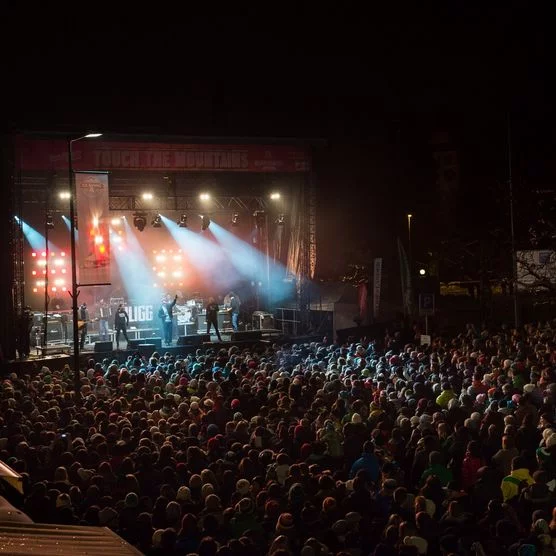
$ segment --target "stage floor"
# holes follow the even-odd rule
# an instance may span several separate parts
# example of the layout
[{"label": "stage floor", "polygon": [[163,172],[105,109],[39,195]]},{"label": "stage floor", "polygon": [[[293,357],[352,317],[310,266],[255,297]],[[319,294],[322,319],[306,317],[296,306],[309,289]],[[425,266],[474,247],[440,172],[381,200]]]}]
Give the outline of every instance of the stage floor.
[{"label": "stage floor", "polygon": [[[322,340],[322,337],[284,337],[281,332],[277,331],[263,331],[260,339],[231,340],[231,335],[222,333],[222,342],[219,342],[217,336],[213,334],[210,342],[205,342],[194,345],[176,345],[176,340],[169,346],[164,345],[159,349],[150,350],[143,355],[150,356],[153,351],[175,355],[186,355],[194,352],[198,349],[219,348],[228,349],[233,346],[237,346],[241,349],[256,347],[260,350],[272,344],[299,343]],[[71,367],[73,363],[73,357],[71,353],[71,346],[53,345],[48,348],[55,348],[64,349],[67,353],[54,353],[43,355],[36,352],[36,348],[32,348],[33,353],[26,359],[18,359],[10,362],[4,366],[4,373],[33,374],[39,371],[43,366],[47,366],[50,370],[60,370],[67,364]],[[121,363],[127,360],[127,356],[142,352],[136,348],[128,349],[124,348],[125,342],[120,342],[122,348],[117,350],[114,342],[112,351],[94,352],[95,344],[86,344],[84,350],[80,351],[80,361],[83,366],[90,359],[100,363],[104,358],[115,359]]]}]

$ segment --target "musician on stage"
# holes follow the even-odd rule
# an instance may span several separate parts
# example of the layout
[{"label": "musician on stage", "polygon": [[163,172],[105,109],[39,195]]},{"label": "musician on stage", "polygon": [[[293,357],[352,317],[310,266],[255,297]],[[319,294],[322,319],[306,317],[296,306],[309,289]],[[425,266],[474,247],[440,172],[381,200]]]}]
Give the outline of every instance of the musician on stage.
[{"label": "musician on stage", "polygon": [[105,303],[106,302],[102,298],[97,306],[97,316],[99,324],[99,341],[109,341],[109,329],[108,320],[111,313],[109,304]]},{"label": "musician on stage", "polygon": [[215,331],[219,341],[222,341],[218,326],[218,317],[219,307],[218,303],[216,303],[214,298],[210,297],[206,306],[206,314],[207,334],[210,335],[211,325],[214,326]]},{"label": "musician on stage", "polygon": [[81,322],[81,326],[80,347],[82,351],[84,349],[88,328],[88,323],[90,319],[89,313],[87,305],[84,301],[79,308],[79,318]]},{"label": "musician on stage", "polygon": [[169,297],[165,296],[162,300],[161,306],[158,312],[158,316],[162,322],[162,327],[164,335],[164,340],[167,346],[172,344],[173,311],[173,310],[178,298],[177,293],[171,303]]},{"label": "musician on stage", "polygon": [[129,341],[127,334],[127,326],[129,323],[129,318],[128,314],[123,305],[124,304],[119,304],[115,314],[115,319],[114,326],[116,333],[116,349],[119,350],[119,343],[120,333],[122,333],[126,341],[126,348]]},{"label": "musician on stage", "polygon": [[240,309],[241,304],[239,296],[235,292],[231,291],[228,295],[230,300],[230,309],[232,327],[234,331],[238,332],[238,325]]}]

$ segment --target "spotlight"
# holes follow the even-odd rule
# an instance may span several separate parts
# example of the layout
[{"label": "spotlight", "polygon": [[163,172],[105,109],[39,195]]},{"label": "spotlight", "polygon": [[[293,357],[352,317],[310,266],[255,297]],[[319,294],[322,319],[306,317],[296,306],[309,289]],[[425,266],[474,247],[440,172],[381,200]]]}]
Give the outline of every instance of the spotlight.
[{"label": "spotlight", "polygon": [[209,217],[206,215],[200,215],[202,224],[201,223],[201,228],[204,232],[209,226],[211,221]]},{"label": "spotlight", "polygon": [[276,224],[282,226],[284,225],[285,218],[284,214],[280,214],[277,219]]},{"label": "spotlight", "polygon": [[151,224],[153,228],[160,228],[162,224],[161,218],[160,214],[157,214],[152,221]]},{"label": "spotlight", "polygon": [[270,198],[273,200],[277,200],[281,198],[281,196],[279,192],[274,192],[270,194]]},{"label": "spotlight", "polygon": [[71,195],[69,191],[61,191],[59,194],[59,198],[63,200],[67,200],[70,199]]},{"label": "spotlight", "polygon": [[153,198],[153,194],[150,192],[144,192],[142,195],[143,200],[152,200]]},{"label": "spotlight", "polygon": [[122,222],[123,217],[114,217],[116,218],[112,218],[111,223],[114,226],[119,226],[123,223]]},{"label": "spotlight", "polygon": [[425,268],[420,268],[419,271],[419,275],[421,276],[425,276],[426,274],[427,273]]},{"label": "spotlight", "polygon": [[97,138],[103,135],[101,134],[103,133],[96,132],[92,132],[85,135],[85,138]]},{"label": "spotlight", "polygon": [[52,214],[47,214],[46,216],[46,220],[45,225],[47,229],[52,229],[54,228],[54,224]]},{"label": "spotlight", "polygon": [[142,232],[146,226],[147,222],[146,214],[142,213],[134,213],[134,217],[133,222],[134,226],[138,229],[138,231]]},{"label": "spotlight", "polygon": [[182,214],[180,217],[180,218],[177,223],[180,228],[187,228],[187,214]]},{"label": "spotlight", "polygon": [[210,199],[210,194],[208,193],[201,193],[199,197],[201,201],[206,201]]},{"label": "spotlight", "polygon": [[231,222],[232,226],[234,226],[235,227],[239,225],[239,215],[240,214],[236,213],[234,214],[233,214]]}]

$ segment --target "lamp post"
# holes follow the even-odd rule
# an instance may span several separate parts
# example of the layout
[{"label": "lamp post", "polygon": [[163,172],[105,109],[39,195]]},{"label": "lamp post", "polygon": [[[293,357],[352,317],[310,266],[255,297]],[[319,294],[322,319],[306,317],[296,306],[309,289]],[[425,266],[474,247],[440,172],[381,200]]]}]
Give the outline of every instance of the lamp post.
[{"label": "lamp post", "polygon": [[407,213],[408,235],[408,260],[409,269],[408,290],[407,294],[408,298],[407,302],[409,317],[412,317],[413,290],[412,286],[413,274],[412,248],[411,233],[411,220],[413,215],[411,213]]},{"label": "lamp post", "polygon": [[510,228],[511,240],[512,262],[513,301],[514,319],[514,325],[517,330],[519,324],[519,307],[517,287],[518,287],[517,272],[517,256],[515,242],[514,211],[514,195],[513,186],[512,163],[511,121],[508,113],[507,120],[507,139],[508,161],[508,178],[510,213]]},{"label": "lamp post", "polygon": [[72,319],[73,341],[73,356],[75,392],[77,397],[79,394],[80,372],[79,365],[79,350],[80,346],[79,341],[78,314],[78,302],[79,286],[77,282],[77,267],[76,250],[75,199],[76,193],[73,169],[72,148],[73,143],[82,139],[100,137],[102,133],[90,133],[73,139],[68,137],[67,141],[68,159],[69,182],[70,200],[70,243],[71,255],[72,289],[71,293],[72,303]]}]

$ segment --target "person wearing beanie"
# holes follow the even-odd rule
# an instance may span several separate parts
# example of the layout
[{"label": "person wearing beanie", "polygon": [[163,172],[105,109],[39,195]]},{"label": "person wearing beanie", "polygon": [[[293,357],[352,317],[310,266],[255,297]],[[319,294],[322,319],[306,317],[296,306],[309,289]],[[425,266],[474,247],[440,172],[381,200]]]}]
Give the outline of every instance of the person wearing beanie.
[{"label": "person wearing beanie", "polygon": [[234,538],[241,538],[246,531],[262,531],[262,525],[257,519],[253,502],[250,498],[244,497],[236,505],[234,509],[235,510],[235,514],[230,523],[230,527]]},{"label": "person wearing beanie", "polygon": [[292,514],[286,512],[281,514],[280,515],[277,522],[275,531],[277,535],[283,535],[292,541],[296,538],[297,534],[294,522],[294,519]]}]

